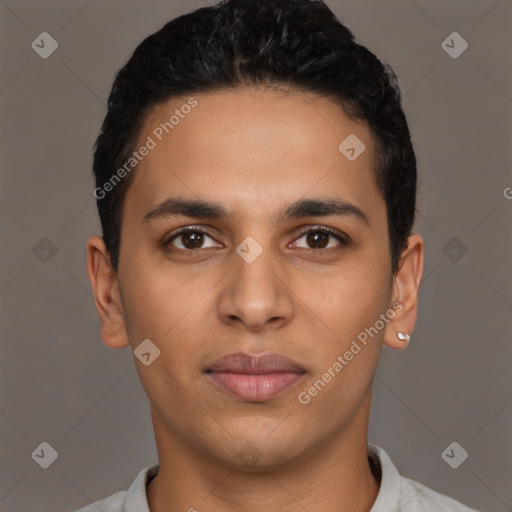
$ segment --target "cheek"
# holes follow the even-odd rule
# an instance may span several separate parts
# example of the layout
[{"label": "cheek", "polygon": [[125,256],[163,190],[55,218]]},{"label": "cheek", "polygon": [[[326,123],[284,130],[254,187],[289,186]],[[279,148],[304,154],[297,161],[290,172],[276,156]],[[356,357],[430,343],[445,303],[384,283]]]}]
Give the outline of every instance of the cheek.
[{"label": "cheek", "polygon": [[[313,320],[318,328],[316,337],[317,345],[314,355],[314,374],[308,383],[307,393],[317,394],[318,398],[312,401],[320,417],[331,414],[333,421],[338,421],[351,410],[355,410],[369,391],[381,352],[382,342],[386,324],[379,318],[388,311],[389,289],[386,280],[381,278],[372,279],[368,274],[364,277],[351,275],[334,283],[329,292],[316,301],[315,315],[317,320]],[[342,416],[327,411],[336,411]],[[339,404],[345,404],[340,409]]]},{"label": "cheek", "polygon": [[151,265],[146,265],[135,256],[131,262],[125,263],[119,274],[123,299],[123,304],[129,337],[131,341],[137,343],[139,339],[149,338],[157,340],[163,337],[173,326],[185,312],[186,301],[184,295],[182,285],[163,275],[152,271]]},{"label": "cheek", "polygon": [[201,340],[199,323],[195,321],[195,316],[197,303],[203,294],[196,289],[196,293],[191,293],[189,288],[184,289],[183,283],[178,279],[155,277],[148,272],[144,273],[137,271],[125,290],[125,317],[128,321],[127,326],[128,336],[134,350],[144,339],[149,339],[160,351],[159,355],[148,367],[136,361],[136,367],[141,381],[149,396],[155,397],[155,402],[163,404],[167,401],[179,403],[186,398],[183,389],[184,383],[197,376],[191,374],[190,362],[197,357],[197,340]]},{"label": "cheek", "polygon": [[213,307],[208,291],[214,287],[217,280],[214,275],[210,278],[204,273],[190,275],[149,265],[142,265],[134,258],[134,263],[126,265],[122,276],[123,302],[127,324],[128,336],[133,346],[147,338],[153,341],[161,350],[162,360],[166,359],[166,365],[177,366],[178,371],[183,365],[183,361],[194,358],[194,351],[202,338],[201,333],[205,324],[201,319],[211,319]]},{"label": "cheek", "polygon": [[373,324],[388,308],[391,295],[390,281],[383,270],[376,267],[372,268],[364,262],[363,263],[339,269],[324,281],[324,286],[317,282],[317,288],[309,284],[303,291],[301,295],[308,298],[305,302],[308,306],[317,316],[317,320],[320,325],[324,324],[325,329],[331,332],[331,339],[335,336],[339,343],[344,343],[366,327]]}]

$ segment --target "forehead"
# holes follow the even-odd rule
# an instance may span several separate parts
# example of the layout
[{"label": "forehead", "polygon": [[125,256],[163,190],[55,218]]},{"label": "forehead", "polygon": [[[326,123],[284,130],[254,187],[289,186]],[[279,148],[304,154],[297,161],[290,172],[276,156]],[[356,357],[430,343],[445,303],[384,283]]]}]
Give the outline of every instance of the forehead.
[{"label": "forehead", "polygon": [[[224,204],[226,209],[236,211],[238,218],[260,214],[266,216],[279,209],[282,204],[313,196],[335,197],[364,206],[365,211],[379,216],[385,206],[375,184],[374,174],[375,150],[370,131],[364,123],[351,120],[339,105],[329,98],[308,94],[242,88],[175,98],[154,108],[146,119],[139,135],[136,148],[146,145],[153,147],[138,164],[124,203],[132,202],[135,209],[149,208],[170,196],[207,199]],[[357,158],[347,158],[354,155],[353,146]]]}]

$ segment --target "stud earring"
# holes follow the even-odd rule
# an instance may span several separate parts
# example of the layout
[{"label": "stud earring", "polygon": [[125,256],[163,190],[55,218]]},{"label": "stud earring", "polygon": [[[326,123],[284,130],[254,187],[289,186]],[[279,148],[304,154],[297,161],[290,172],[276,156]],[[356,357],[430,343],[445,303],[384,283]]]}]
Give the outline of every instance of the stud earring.
[{"label": "stud earring", "polygon": [[400,340],[409,341],[410,339],[410,335],[406,333],[398,332],[397,331],[397,336]]}]

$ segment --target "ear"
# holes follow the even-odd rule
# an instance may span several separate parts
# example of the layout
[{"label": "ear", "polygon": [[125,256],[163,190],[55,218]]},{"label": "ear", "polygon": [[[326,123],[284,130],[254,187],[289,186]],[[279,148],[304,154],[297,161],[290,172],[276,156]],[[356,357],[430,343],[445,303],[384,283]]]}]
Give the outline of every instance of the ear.
[{"label": "ear", "polygon": [[393,277],[393,281],[392,304],[395,304],[394,310],[396,311],[395,317],[387,324],[384,339],[384,344],[391,348],[400,350],[406,348],[408,344],[408,340],[400,340],[396,334],[399,332],[411,335],[415,325],[417,316],[418,291],[423,273],[424,247],[422,238],[418,234],[414,234],[408,237],[408,246],[402,254],[400,262],[399,269]]},{"label": "ear", "polygon": [[109,347],[115,349],[119,349],[129,345],[129,339],[126,331],[124,314],[119,291],[119,284],[117,276],[111,265],[110,258],[103,239],[98,236],[92,236],[87,243],[87,269],[89,278],[93,289],[96,307],[102,324],[101,337],[104,343]]}]

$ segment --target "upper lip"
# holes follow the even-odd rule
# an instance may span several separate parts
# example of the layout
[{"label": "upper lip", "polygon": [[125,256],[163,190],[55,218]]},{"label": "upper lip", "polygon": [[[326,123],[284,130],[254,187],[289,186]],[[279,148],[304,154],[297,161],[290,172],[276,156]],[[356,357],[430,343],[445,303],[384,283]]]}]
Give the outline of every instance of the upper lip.
[{"label": "upper lip", "polygon": [[206,368],[206,372],[227,372],[243,374],[263,374],[283,372],[305,373],[305,369],[294,361],[282,355],[275,353],[267,353],[258,355],[239,352],[220,357]]}]

